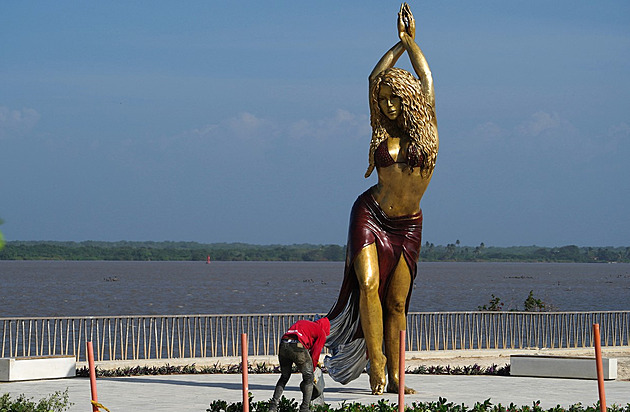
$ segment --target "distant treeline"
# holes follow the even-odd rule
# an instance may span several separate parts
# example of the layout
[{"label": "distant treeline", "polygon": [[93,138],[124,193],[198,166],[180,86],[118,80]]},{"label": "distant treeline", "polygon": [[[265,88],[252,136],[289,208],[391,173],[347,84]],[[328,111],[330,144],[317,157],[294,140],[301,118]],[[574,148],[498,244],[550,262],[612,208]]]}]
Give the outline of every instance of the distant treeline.
[{"label": "distant treeline", "polygon": [[[37,241],[9,241],[0,252],[0,260],[106,260],[129,261],[204,261],[209,255],[211,260],[220,261],[343,261],[345,257],[345,247],[338,245],[321,245],[305,244],[283,245],[256,245],[240,243],[221,243],[205,244],[193,242],[130,242],[126,241],[112,242],[87,241],[83,242]],[[513,247],[486,247],[483,242],[478,246],[460,246],[458,242],[444,246],[426,242],[421,251],[421,261],[454,261],[463,262],[486,261],[551,262],[630,262],[630,247],[580,247],[571,245],[560,247],[521,246]]]},{"label": "distant treeline", "polygon": [[345,249],[337,245],[256,245],[241,243],[221,243],[205,244],[194,242],[131,242],[127,241],[111,242],[89,241],[82,242],[32,241],[12,241],[6,243],[5,247],[0,251],[0,260],[106,260],[129,261],[205,261],[209,255],[211,260],[222,261],[340,261],[344,259]]}]

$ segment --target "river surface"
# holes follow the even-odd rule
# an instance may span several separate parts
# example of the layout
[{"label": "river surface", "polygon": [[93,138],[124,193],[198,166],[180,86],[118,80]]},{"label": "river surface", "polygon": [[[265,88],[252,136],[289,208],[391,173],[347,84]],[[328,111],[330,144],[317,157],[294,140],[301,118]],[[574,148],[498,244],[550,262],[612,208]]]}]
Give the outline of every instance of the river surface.
[{"label": "river surface", "polygon": [[[191,262],[31,261],[0,261],[0,317],[93,316],[136,315],[214,314],[272,313],[325,313],[335,302],[343,275],[343,262]],[[522,309],[530,290],[550,308],[561,311],[630,310],[630,264],[490,263],[442,263],[420,262],[409,309],[413,312],[456,311],[473,311],[488,303],[494,294],[504,303],[503,310]]]}]

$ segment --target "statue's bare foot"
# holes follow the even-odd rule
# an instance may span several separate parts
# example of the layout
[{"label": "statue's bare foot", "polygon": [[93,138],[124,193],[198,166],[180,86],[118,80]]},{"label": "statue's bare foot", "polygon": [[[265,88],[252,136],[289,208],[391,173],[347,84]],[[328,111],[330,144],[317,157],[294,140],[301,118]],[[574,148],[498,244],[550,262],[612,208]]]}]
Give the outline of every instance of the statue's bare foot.
[{"label": "statue's bare foot", "polygon": [[385,378],[384,373],[379,374],[372,372],[370,375],[370,384],[373,396],[374,395],[381,395],[384,393],[385,385]]},{"label": "statue's bare foot", "polygon": [[385,372],[386,359],[382,354],[378,359],[370,358],[370,384],[373,395],[383,395],[386,383]]},{"label": "statue's bare foot", "polygon": [[[390,393],[398,393],[399,387],[398,382],[395,382],[390,380],[388,383],[387,388],[387,392]],[[405,389],[404,393],[407,394],[416,394],[417,392],[413,389],[406,386],[405,385]]]}]

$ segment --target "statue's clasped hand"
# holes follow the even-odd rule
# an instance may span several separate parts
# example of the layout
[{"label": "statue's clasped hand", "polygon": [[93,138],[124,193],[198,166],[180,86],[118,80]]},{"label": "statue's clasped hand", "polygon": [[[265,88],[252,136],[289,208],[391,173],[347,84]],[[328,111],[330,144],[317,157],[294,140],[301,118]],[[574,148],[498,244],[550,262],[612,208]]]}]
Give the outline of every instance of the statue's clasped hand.
[{"label": "statue's clasped hand", "polygon": [[413,39],[415,39],[415,20],[408,4],[402,2],[400,10],[398,14],[398,27],[399,37],[403,36],[403,33],[407,35]]}]

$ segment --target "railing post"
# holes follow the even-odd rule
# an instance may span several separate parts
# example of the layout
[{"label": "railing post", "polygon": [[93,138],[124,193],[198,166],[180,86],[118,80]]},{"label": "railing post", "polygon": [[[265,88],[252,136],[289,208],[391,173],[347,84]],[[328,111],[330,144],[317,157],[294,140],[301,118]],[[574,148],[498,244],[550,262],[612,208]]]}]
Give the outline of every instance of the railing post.
[{"label": "railing post", "polygon": [[91,341],[87,341],[87,350],[89,371],[90,381],[91,394],[92,406],[92,412],[99,412],[99,408],[97,407],[95,403],[98,402],[96,380],[96,376],[94,358],[93,346]]},{"label": "railing post", "polygon": [[242,380],[243,402],[243,412],[249,412],[248,372],[248,355],[247,334],[243,333],[241,335],[241,344],[242,366]]},{"label": "railing post", "polygon": [[405,408],[404,402],[405,384],[405,343],[406,331],[401,329],[399,339],[400,339],[399,348],[399,370],[398,405],[398,412],[404,412]]},{"label": "railing post", "polygon": [[595,323],[593,325],[593,329],[595,352],[596,364],[597,372],[598,388],[600,404],[600,412],[607,412],[606,404],[604,383],[603,370],[603,366],[601,350],[601,345],[599,324]]}]

